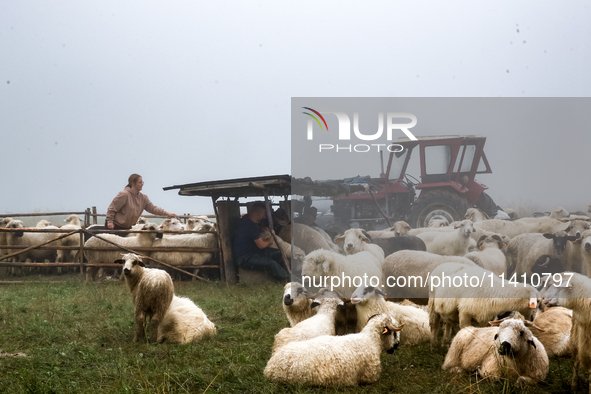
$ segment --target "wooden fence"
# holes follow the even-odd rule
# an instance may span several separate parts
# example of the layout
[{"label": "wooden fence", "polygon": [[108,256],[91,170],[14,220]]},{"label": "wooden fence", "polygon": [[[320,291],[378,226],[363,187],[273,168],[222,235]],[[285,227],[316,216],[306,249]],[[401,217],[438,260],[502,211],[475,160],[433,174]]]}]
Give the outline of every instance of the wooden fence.
[{"label": "wooden fence", "polygon": [[[16,229],[0,228],[0,232],[9,233],[35,232],[60,234],[54,238],[38,244],[29,246],[19,245],[0,245],[0,250],[5,249],[9,253],[0,257],[0,268],[5,267],[80,267],[81,277],[84,279],[85,267],[122,267],[117,263],[105,264],[90,264],[84,262],[84,250],[111,251],[123,250],[128,253],[135,253],[156,263],[184,273],[201,280],[208,280],[200,276],[186,271],[188,269],[215,268],[220,269],[220,265],[180,266],[174,266],[150,257],[144,254],[157,251],[166,252],[207,253],[213,253],[219,256],[219,246],[214,248],[188,247],[147,247],[131,249],[114,243],[100,236],[101,233],[109,233],[124,236],[131,233],[150,233],[179,234],[179,232],[138,230],[101,230],[98,234],[84,228],[73,230],[38,228],[22,228]],[[25,263],[21,262],[5,262],[10,258],[34,249],[48,250],[78,250],[78,262]],[[23,217],[85,214],[85,228],[89,222],[92,215],[94,224],[96,224],[96,217],[102,215],[96,214],[96,210],[93,206],[93,214],[89,208],[84,212],[68,212],[0,215],[0,217]],[[113,246],[114,247],[84,247],[84,233],[96,237]],[[77,234],[80,238],[79,246],[49,245],[61,239]],[[215,231],[185,231],[181,234],[213,233],[217,235]],[[179,219],[188,219],[191,215],[182,215]],[[148,217],[159,217],[151,215]],[[215,245],[219,245],[218,240]]]}]

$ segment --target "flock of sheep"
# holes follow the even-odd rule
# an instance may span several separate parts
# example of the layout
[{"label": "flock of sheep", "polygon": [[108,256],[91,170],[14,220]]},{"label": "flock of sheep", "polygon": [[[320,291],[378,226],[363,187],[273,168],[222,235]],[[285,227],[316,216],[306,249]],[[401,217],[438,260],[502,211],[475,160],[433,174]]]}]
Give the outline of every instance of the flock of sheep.
[{"label": "flock of sheep", "polygon": [[[507,378],[521,384],[535,384],[545,379],[549,371],[549,358],[571,356],[575,363],[572,385],[577,385],[579,367],[591,374],[591,278],[591,219],[583,215],[573,216],[560,207],[547,217],[518,219],[514,221],[489,219],[477,209],[469,208],[462,222],[451,223],[433,222],[433,227],[414,229],[404,222],[397,222],[392,228],[381,231],[348,230],[334,238],[319,228],[292,222],[281,229],[275,247],[283,249],[291,260],[293,271],[300,275],[303,283],[291,282],[285,286],[282,302],[290,326],[278,332],[263,376],[275,382],[329,386],[354,385],[378,381],[381,371],[380,355],[384,351],[391,353],[398,347],[428,343],[432,346],[450,346],[442,369],[456,374],[475,373],[493,379]],[[150,341],[185,343],[215,335],[216,328],[198,306],[189,299],[175,296],[171,276],[164,270],[146,268],[140,256],[129,253],[123,256],[123,275],[130,290],[135,308],[136,340],[143,340],[148,316]],[[128,247],[174,246],[215,247],[215,226],[204,217],[190,219],[187,229],[176,219],[167,219],[159,226],[144,221],[134,228],[149,231],[125,237],[105,233],[87,240],[85,246],[96,247],[110,246],[104,240]],[[150,256],[173,265],[198,267],[211,259],[211,253],[153,252]],[[58,235],[53,233],[0,233],[0,245],[35,245]],[[90,263],[112,263],[121,257],[121,252],[89,250],[84,254]],[[16,261],[44,261],[52,250],[33,250],[12,259]],[[457,278],[487,278],[477,286],[455,285]],[[339,278],[374,277],[377,283],[356,284]],[[0,226],[15,229],[24,228],[21,221],[2,219]],[[80,218],[71,215],[63,229],[80,229]],[[411,275],[425,286],[389,281]],[[76,261],[75,253],[57,253],[55,261]],[[453,286],[432,286],[433,278],[448,277]],[[78,234],[59,240],[62,245],[77,245]],[[211,232],[202,234],[170,234],[188,229]],[[97,268],[87,271],[87,280],[99,274]],[[51,228],[43,220],[37,226]],[[1,256],[12,252],[0,249]]]},{"label": "flock of sheep", "polygon": [[[325,386],[358,384],[375,382],[380,376],[380,352],[398,347],[429,343],[433,346],[450,346],[442,369],[457,374],[476,373],[490,379],[507,378],[519,384],[535,384],[545,379],[549,371],[549,357],[572,357],[575,363],[572,385],[577,386],[579,368],[591,374],[591,278],[591,241],[590,218],[583,215],[570,215],[562,208],[555,209],[550,216],[512,220],[492,220],[476,209],[469,208],[463,221],[449,224],[437,222],[428,228],[411,229],[406,222],[397,222],[392,228],[382,231],[348,230],[333,240],[321,229],[294,223],[282,229],[280,235],[288,241],[294,232],[294,249],[306,253],[300,264],[302,283],[293,282],[285,286],[283,304],[290,326],[278,332],[264,375],[271,381]],[[335,279],[359,277],[376,277],[377,283],[358,284]],[[395,284],[388,280],[408,276],[428,285]],[[433,286],[429,279],[445,277],[455,285]],[[466,284],[465,278],[486,278],[477,286]],[[437,336],[443,328],[441,342]]]},{"label": "flock of sheep", "polygon": [[[151,247],[180,247],[213,248],[217,247],[215,224],[205,216],[197,216],[188,219],[184,226],[178,219],[165,219],[160,226],[147,222],[144,218],[140,218],[132,230],[148,230],[152,232],[131,233],[126,237],[113,234],[100,234],[85,241],[85,247],[105,248],[114,247],[106,241],[131,249]],[[178,267],[194,267],[193,273],[198,275],[199,267],[210,261],[214,253],[204,252],[150,252],[148,256],[170,265]],[[11,262],[43,262],[47,259],[51,262],[78,262],[77,251],[34,249],[7,259]],[[34,246],[62,235],[58,233],[22,232],[0,232],[0,245]],[[110,251],[94,250],[85,250],[85,257],[90,264],[109,264],[119,259],[122,253],[118,250]],[[78,230],[82,228],[82,220],[77,215],[72,215],[65,219],[66,224],[58,228],[64,230]],[[71,246],[80,247],[80,236],[75,234],[55,241],[58,246]],[[0,226],[16,230],[25,228],[23,221],[5,218],[0,221]],[[96,267],[88,267],[86,271],[87,281],[96,280],[97,275],[102,275],[104,269]],[[50,229],[59,229],[46,220],[41,220],[36,227]],[[19,249],[0,249],[0,257],[18,250]],[[185,231],[193,231],[201,233],[181,233]],[[168,232],[165,235],[156,231]],[[92,232],[92,226],[87,229]]]}]

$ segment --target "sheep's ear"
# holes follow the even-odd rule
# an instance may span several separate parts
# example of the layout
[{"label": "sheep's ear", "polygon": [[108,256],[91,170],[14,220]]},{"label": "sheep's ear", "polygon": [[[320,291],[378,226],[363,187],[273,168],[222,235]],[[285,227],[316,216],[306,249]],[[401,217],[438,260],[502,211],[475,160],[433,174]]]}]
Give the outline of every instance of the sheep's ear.
[{"label": "sheep's ear", "polygon": [[311,304],[310,305],[310,306],[312,309],[316,307],[320,306],[320,302],[317,300],[313,300]]},{"label": "sheep's ear", "polygon": [[365,236],[362,236],[362,241],[369,244],[370,243],[372,243],[370,239]]},{"label": "sheep's ear", "polygon": [[119,260],[116,260],[112,263],[117,264],[124,264],[125,262],[125,260],[121,259],[117,259]]},{"label": "sheep's ear", "polygon": [[330,261],[326,260],[322,263],[323,271],[326,274],[330,273],[329,272],[330,268]]},{"label": "sheep's ear", "polygon": [[138,264],[143,267],[145,267],[145,263],[141,260],[141,257],[138,261]]},{"label": "sheep's ear", "polygon": [[483,246],[484,245],[481,245],[477,248],[482,251],[484,249]]},{"label": "sheep's ear", "polygon": [[578,239],[576,236],[569,236],[568,235],[567,240],[572,242]]},{"label": "sheep's ear", "polygon": [[534,347],[535,349],[536,347],[536,346],[533,340],[528,340],[528,343]]},{"label": "sheep's ear", "polygon": [[489,320],[489,324],[492,326],[499,326],[502,322],[505,319],[500,319],[502,320],[490,321]]},{"label": "sheep's ear", "polygon": [[526,327],[530,328],[534,328],[540,332],[546,332],[546,330],[542,329],[536,325],[534,323],[527,320],[525,320],[524,323]]},{"label": "sheep's ear", "polygon": [[339,235],[333,240],[337,243],[343,242],[344,240],[344,235]]},{"label": "sheep's ear", "polygon": [[383,297],[385,297],[385,295],[382,290],[381,290],[377,288],[375,289],[375,293],[381,295]]},{"label": "sheep's ear", "polygon": [[482,242],[483,242],[484,238],[485,240],[487,236],[486,235],[482,235],[477,242],[478,247],[480,247]]},{"label": "sheep's ear", "polygon": [[544,233],[543,236],[548,239],[554,239],[555,237],[555,235],[553,234],[548,233]]},{"label": "sheep's ear", "polygon": [[382,335],[388,335],[392,333],[392,331],[386,326],[385,326],[382,332]]},{"label": "sheep's ear", "polygon": [[[461,226],[458,225],[454,225],[454,229],[457,229]],[[441,226],[440,225],[440,227],[441,227]]]}]

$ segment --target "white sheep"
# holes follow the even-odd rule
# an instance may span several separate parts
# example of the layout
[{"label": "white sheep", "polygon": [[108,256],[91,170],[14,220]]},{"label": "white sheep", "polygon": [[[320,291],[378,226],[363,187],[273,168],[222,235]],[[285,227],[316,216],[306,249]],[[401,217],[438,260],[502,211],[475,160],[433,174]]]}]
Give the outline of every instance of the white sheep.
[{"label": "white sheep", "polygon": [[[0,221],[0,228],[6,228],[8,224],[9,223],[14,220],[11,218],[7,217],[5,218],[1,218]],[[8,245],[7,236],[7,232],[0,232],[0,246],[4,245]],[[7,249],[4,249],[0,248],[0,257],[5,255],[8,254]]]},{"label": "white sheep", "polygon": [[500,220],[495,219],[482,221],[474,224],[474,229],[480,229],[496,233],[505,235],[512,238],[525,233],[553,233],[557,231],[562,230],[566,227],[565,223],[557,219],[546,217],[539,218],[522,218],[514,221]]},{"label": "white sheep", "polygon": [[[551,306],[558,305],[572,310],[572,319],[571,342],[573,358],[575,359],[573,370],[572,387],[574,390],[578,384],[578,371],[581,367],[591,378],[591,279],[577,273],[564,272],[561,279],[560,283],[556,283],[546,291],[544,301],[547,306]],[[591,391],[591,379],[588,386]]]},{"label": "white sheep", "polygon": [[425,242],[428,252],[444,255],[465,256],[471,238],[470,236],[473,230],[473,223],[469,220],[463,220],[460,224],[455,226],[456,231],[450,232],[427,232],[417,235]]},{"label": "white sheep", "polygon": [[472,373],[476,371],[480,376],[496,380],[505,377],[518,383],[516,384],[534,384],[544,380],[549,372],[549,360],[543,345],[531,332],[520,319],[505,319],[501,321],[490,322],[497,327],[476,328],[472,327],[462,328],[455,337],[446,356],[443,366],[443,370],[455,373]]},{"label": "white sheep", "polygon": [[150,317],[149,338],[151,342],[155,342],[158,338],[158,328],[171,304],[174,294],[174,288],[172,280],[169,274],[163,270],[146,268],[140,256],[128,252],[127,254],[122,254],[124,262],[123,271],[127,285],[131,293],[135,311],[135,332],[134,341],[141,341],[145,336],[145,331],[146,319]]},{"label": "white sheep", "polygon": [[[170,235],[154,241],[152,247],[184,247],[207,248],[217,248],[217,242],[216,234],[211,232],[206,233],[201,233]],[[213,252],[189,252],[162,251],[158,252],[151,252],[150,257],[168,264],[179,267],[184,266],[195,266],[193,274],[199,274],[199,267],[210,261],[213,257]],[[193,231],[214,231],[214,227],[212,223],[201,222],[197,224]]]},{"label": "white sheep", "polygon": [[343,247],[346,255],[355,254],[362,251],[367,251],[374,255],[379,263],[380,268],[385,256],[384,255],[384,250],[379,246],[371,243],[371,240],[369,239],[365,230],[352,228],[345,231],[344,235],[336,237],[335,240],[338,243],[343,242]]},{"label": "white sheep", "polygon": [[507,246],[503,241],[500,236],[496,235],[490,236],[483,235],[478,241],[477,246],[478,251],[474,251],[466,254],[464,257],[474,262],[479,266],[500,276],[506,272],[506,257],[502,250]]},{"label": "white sheep", "polygon": [[[8,245],[21,246],[28,246],[26,247],[37,245],[60,236],[62,234],[54,233],[30,232],[9,232],[7,236]],[[35,262],[43,262],[47,260],[54,262],[57,254],[55,250],[34,249],[27,252],[11,257],[12,262],[25,262],[28,260]],[[17,229],[21,228],[25,228],[22,221],[18,220],[14,220],[6,224],[7,228]],[[59,229],[55,226],[48,225],[44,222],[50,223],[46,221],[42,221],[40,228],[53,229]],[[10,254],[16,251],[19,249],[11,249]]]},{"label": "white sheep", "polygon": [[571,355],[570,333],[572,328],[572,311],[566,308],[560,307],[551,307],[546,309],[543,313],[537,314],[533,322],[524,319],[525,325],[531,330],[533,335],[543,344],[549,358],[554,357],[562,357]]},{"label": "white sheep", "polygon": [[428,227],[431,228],[437,228],[446,227],[450,225],[450,224],[447,220],[443,219],[430,219]]},{"label": "white sheep", "polygon": [[[383,267],[384,278],[387,278],[386,286],[386,294],[388,298],[405,299],[403,298],[418,299],[425,304],[429,296],[428,277],[433,270],[439,265],[450,262],[457,262],[473,266],[477,265],[466,258],[457,256],[443,256],[423,251],[403,250],[390,255],[384,260]],[[397,279],[404,278],[404,282]]]},{"label": "white sheep", "polygon": [[335,252],[326,250],[317,250],[308,254],[305,259],[302,268],[302,283],[308,287],[330,287],[334,290],[335,289],[348,298],[361,283],[356,283],[357,278],[360,281],[366,280],[369,283],[379,287],[383,282],[382,271],[379,267],[379,263],[374,255],[365,251],[357,253],[353,255],[344,256]]},{"label": "white sheep", "polygon": [[480,222],[486,220],[490,220],[490,217],[484,212],[477,208],[468,208],[465,215],[465,219],[471,220],[473,223]]},{"label": "white sheep", "polygon": [[[155,239],[163,235],[160,233],[141,233],[134,237],[123,237],[113,234],[99,234],[88,239],[85,243],[85,247],[107,247],[114,248],[116,247],[98,238],[99,237],[103,238],[116,244],[131,249],[137,248],[152,247]],[[84,252],[89,264],[112,263],[120,259],[121,254],[121,250],[106,251],[88,250],[86,248]],[[95,280],[100,270],[99,267],[87,267],[86,272],[86,281]],[[142,230],[156,231],[159,227],[153,223],[142,224]]]},{"label": "white sheep", "polygon": [[384,298],[384,294],[380,289],[369,286],[359,286],[351,297],[351,302],[356,306],[357,312],[357,331],[360,332],[365,326],[368,319],[373,315],[383,313],[393,318],[405,327],[400,333],[400,345],[411,346],[431,341],[431,332],[429,326],[429,315],[425,310],[412,306],[408,306],[386,301]]},{"label": "white sheep", "polygon": [[430,322],[434,331],[438,330],[437,319],[447,324],[459,323],[460,329],[471,325],[478,326],[484,326],[498,315],[508,311],[517,311],[530,320],[535,313],[538,300],[540,296],[538,291],[531,286],[520,283],[515,285],[503,280],[491,272],[476,266],[470,266],[458,270],[450,275],[446,273],[447,279],[437,270],[433,270],[433,277],[442,278],[438,286],[434,286],[430,289],[429,310]]},{"label": "white sheep", "polygon": [[316,314],[317,309],[311,307],[313,299],[310,298],[310,294],[304,286],[297,282],[289,282],[284,286],[283,301],[282,303],[284,311],[291,327],[293,327],[300,322]]},{"label": "white sheep", "polygon": [[165,341],[173,343],[184,343],[195,342],[213,336],[217,333],[215,326],[207,317],[203,311],[189,298],[181,297],[174,295],[169,307],[158,327],[158,334],[157,341],[161,342]]},{"label": "white sheep", "polygon": [[571,242],[577,240],[576,236],[569,236],[565,231],[560,231],[553,234],[546,233],[544,234],[534,233],[522,234],[513,238],[510,242],[507,248],[507,274],[511,276],[514,272],[519,276],[525,273],[529,275],[537,259],[542,255],[549,255],[554,256],[564,261],[566,271],[572,269],[571,261],[567,261],[566,258],[570,254]]},{"label": "white sheep", "polygon": [[[66,230],[78,230],[82,228],[82,220],[79,216],[75,215],[71,215],[63,221],[68,224],[62,226],[61,229]],[[58,250],[57,255],[56,262],[74,262],[77,252],[76,250]],[[72,235],[61,239],[57,241],[58,245],[63,246],[67,246],[80,247],[80,234],[74,234]],[[61,266],[58,270],[61,274]]]},{"label": "white sheep", "polygon": [[371,318],[361,333],[339,336],[321,336],[306,341],[289,343],[276,351],[268,362],[264,372],[264,377],[273,382],[322,386],[348,386],[373,383],[378,380],[381,373],[380,353],[385,350],[392,354],[398,344],[399,338],[397,334],[402,328],[389,316],[382,314]]},{"label": "white sheep", "polygon": [[304,224],[296,223],[291,222],[291,224],[282,228],[279,234],[283,241],[290,243],[292,242],[292,232],[293,234],[294,244],[301,248],[306,254],[316,250],[322,249],[334,251],[340,253],[339,247],[329,240],[328,240],[316,230]]},{"label": "white sheep", "polygon": [[[393,227],[389,229],[389,231],[394,232],[395,236],[406,235],[408,235],[410,230],[412,230],[411,226],[406,222],[404,221],[398,221],[394,223]],[[370,231],[370,236],[374,237],[373,236]]]},{"label": "white sheep", "polygon": [[160,228],[163,231],[181,232],[185,230],[185,228],[182,223],[178,219],[174,218],[167,218],[161,223]]},{"label": "white sheep", "polygon": [[335,319],[339,305],[344,307],[344,303],[335,293],[330,292],[323,293],[323,297],[314,299],[311,304],[311,308],[317,309],[316,314],[300,322],[294,326],[289,328],[284,328],[275,335],[272,351],[273,353],[288,343],[302,341],[325,335],[335,335]]}]

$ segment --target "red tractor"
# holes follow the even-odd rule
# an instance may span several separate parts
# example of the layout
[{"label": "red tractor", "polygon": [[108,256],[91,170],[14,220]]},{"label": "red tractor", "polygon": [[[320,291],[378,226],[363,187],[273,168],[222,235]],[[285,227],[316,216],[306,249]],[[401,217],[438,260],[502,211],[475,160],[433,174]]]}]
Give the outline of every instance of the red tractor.
[{"label": "red tractor", "polygon": [[[374,188],[373,196],[369,193],[355,193],[334,202],[333,207],[335,222],[347,227],[354,221],[364,228],[375,228],[377,222],[385,223],[380,208],[391,221],[405,220],[414,228],[427,226],[432,219],[445,219],[450,223],[458,220],[462,220],[468,208],[475,206],[492,216],[500,209],[484,191],[488,188],[474,179],[477,174],[492,173],[483,148],[487,138],[476,136],[435,136],[433,137],[419,137],[417,142],[404,138],[395,142],[405,150],[390,153],[386,171],[381,177],[366,180]],[[420,162],[420,180],[406,173],[412,157],[418,155]]]}]

